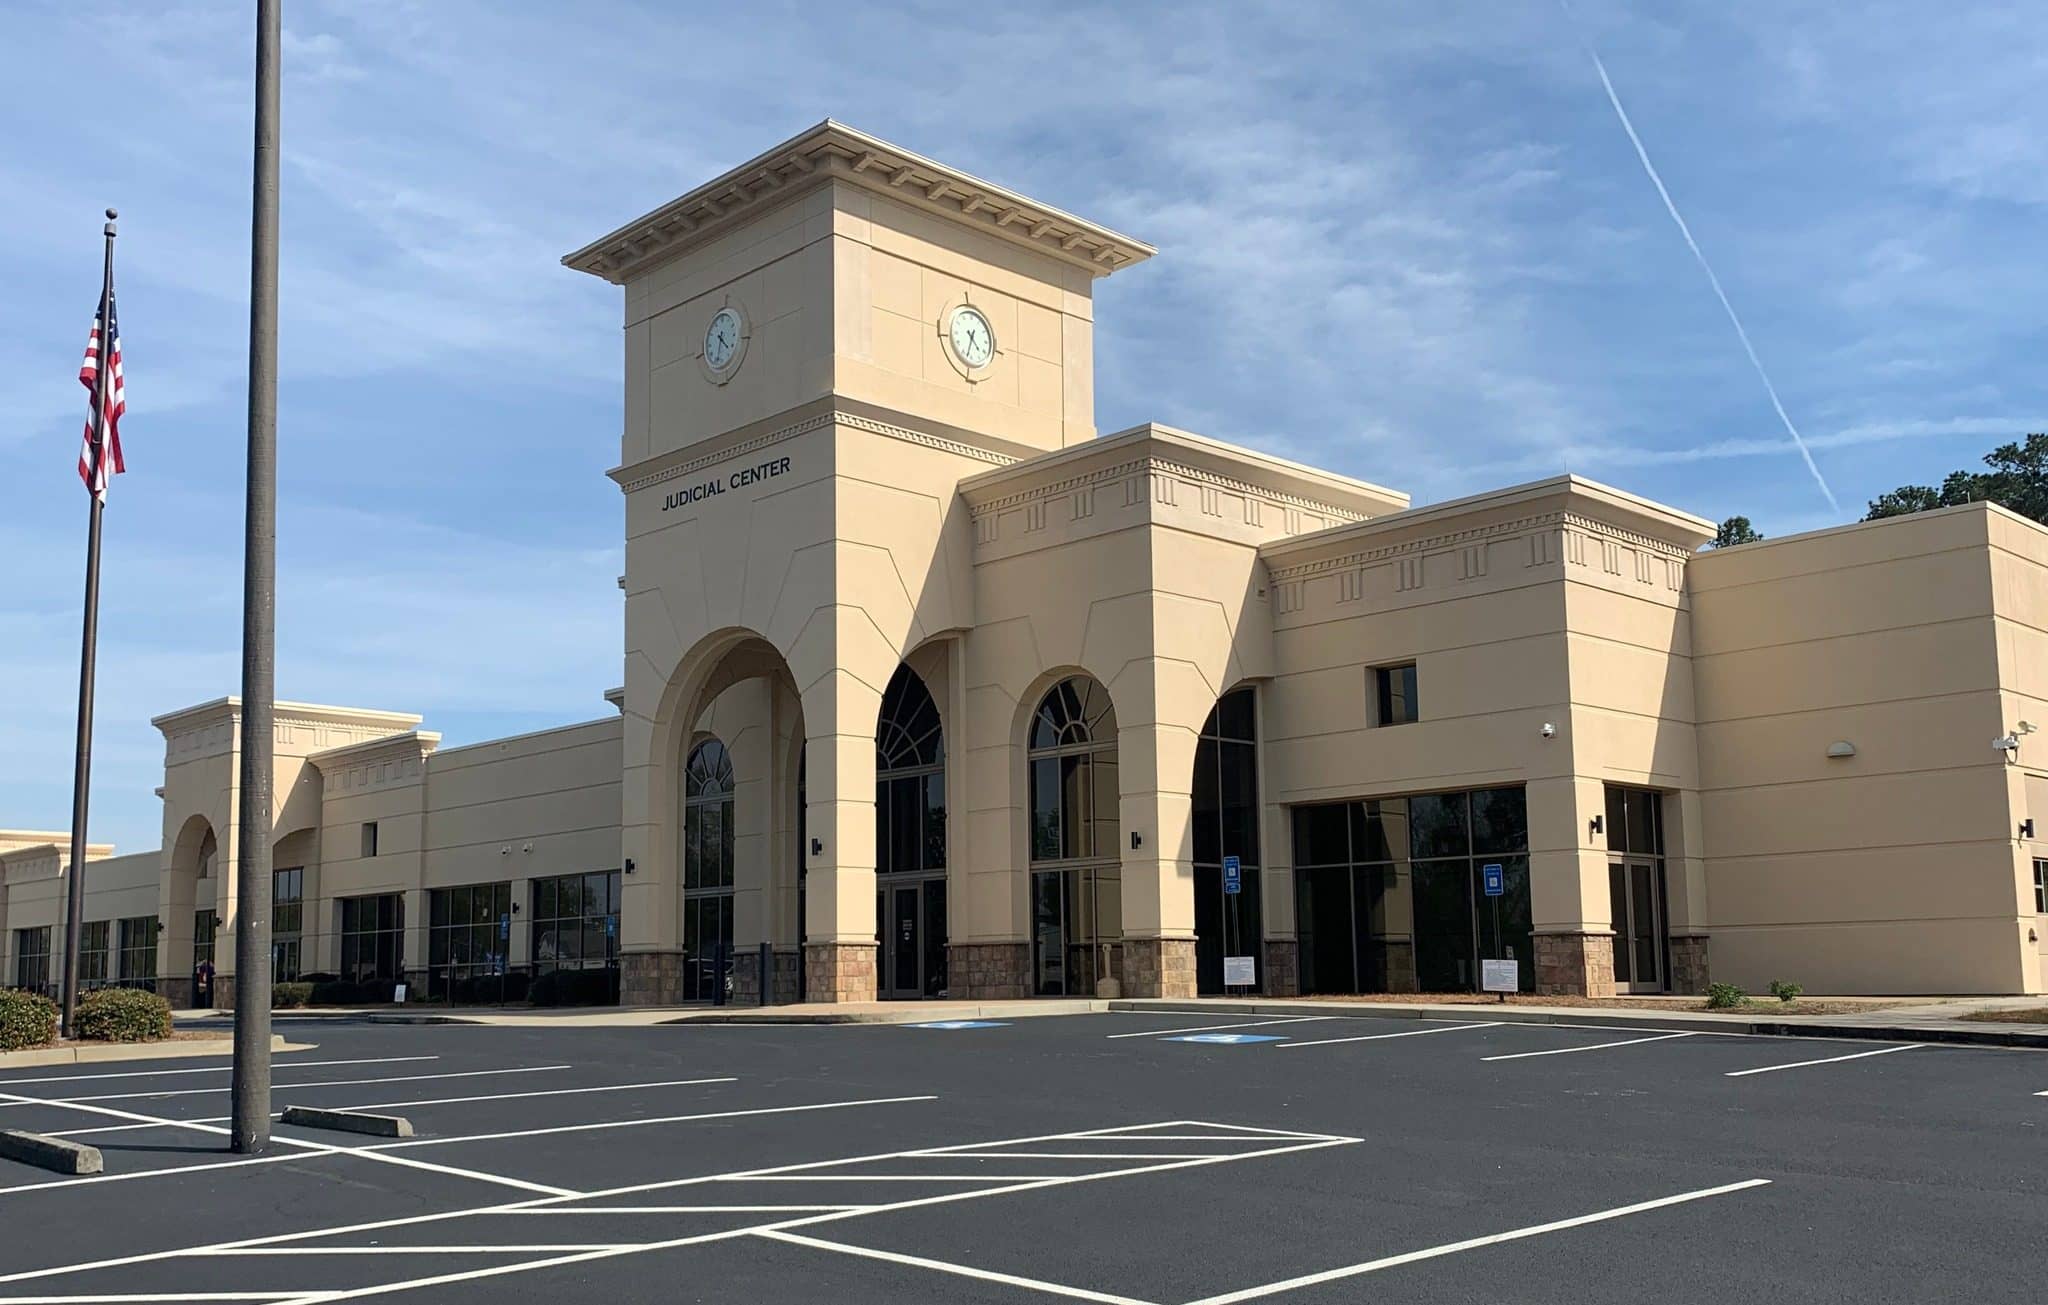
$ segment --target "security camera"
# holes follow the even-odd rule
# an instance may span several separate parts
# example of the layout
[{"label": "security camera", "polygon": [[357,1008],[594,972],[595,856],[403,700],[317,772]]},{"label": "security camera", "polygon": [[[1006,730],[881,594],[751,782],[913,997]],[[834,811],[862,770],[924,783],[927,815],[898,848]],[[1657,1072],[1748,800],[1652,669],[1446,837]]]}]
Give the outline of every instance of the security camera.
[{"label": "security camera", "polygon": [[1992,745],[1995,750],[2009,754],[2017,752],[2020,745],[2018,735],[2014,733],[2008,733],[1993,740]]},{"label": "security camera", "polygon": [[2037,731],[2038,727],[2033,722],[2022,720],[2017,723],[2015,732],[2020,735],[2027,735]]},{"label": "security camera", "polygon": [[1556,728],[1554,724],[1546,721],[1541,727],[1540,732],[1542,737],[1548,739],[1554,737],[1556,733]]}]

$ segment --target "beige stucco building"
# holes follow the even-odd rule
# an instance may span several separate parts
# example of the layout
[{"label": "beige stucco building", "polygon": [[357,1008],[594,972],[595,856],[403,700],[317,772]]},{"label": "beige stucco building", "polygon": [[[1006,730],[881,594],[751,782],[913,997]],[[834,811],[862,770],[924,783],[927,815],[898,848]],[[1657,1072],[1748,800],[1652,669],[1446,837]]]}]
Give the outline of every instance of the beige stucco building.
[{"label": "beige stucco building", "polygon": [[[623,683],[600,720],[448,750],[410,714],[278,703],[274,884],[278,968],[465,998],[704,1000],[728,982],[738,1000],[894,996],[1474,989],[1493,960],[1524,989],[1591,994],[1795,980],[1815,992],[2042,992],[2048,985],[2048,742],[2027,723],[2048,718],[2048,529],[1980,504],[1712,552],[1709,521],[1573,476],[1415,508],[1401,492],[1160,425],[1098,435],[1093,410],[1093,284],[1154,254],[1140,242],[828,121],[570,255],[566,264],[623,287],[625,361]],[[232,928],[240,707],[227,698],[156,719],[166,739],[162,852],[89,861],[86,921],[107,921],[91,971],[186,996],[218,922]],[[0,941],[10,982],[47,982],[58,966],[61,835],[0,833]]]}]

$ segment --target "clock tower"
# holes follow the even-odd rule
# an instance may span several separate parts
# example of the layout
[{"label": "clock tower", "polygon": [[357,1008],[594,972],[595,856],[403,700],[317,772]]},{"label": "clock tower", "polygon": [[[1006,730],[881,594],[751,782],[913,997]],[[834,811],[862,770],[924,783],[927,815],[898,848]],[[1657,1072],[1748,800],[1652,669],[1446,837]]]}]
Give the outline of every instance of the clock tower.
[{"label": "clock tower", "polygon": [[[956,489],[963,479],[1094,440],[1092,283],[1155,252],[1133,239],[828,120],[571,254],[563,262],[623,287],[626,396],[620,463],[610,474],[624,492],[626,517],[622,974],[626,1001],[657,1002],[692,996],[690,969],[719,948],[774,946],[779,978],[815,998],[873,996],[876,952],[876,728],[884,688],[904,665],[914,669],[944,718],[949,762],[966,746],[966,636],[975,623],[974,524]],[[708,853],[684,812],[705,807],[689,761],[708,739],[727,751],[737,789],[721,838]],[[969,860],[961,819],[943,836],[954,864]]]}]

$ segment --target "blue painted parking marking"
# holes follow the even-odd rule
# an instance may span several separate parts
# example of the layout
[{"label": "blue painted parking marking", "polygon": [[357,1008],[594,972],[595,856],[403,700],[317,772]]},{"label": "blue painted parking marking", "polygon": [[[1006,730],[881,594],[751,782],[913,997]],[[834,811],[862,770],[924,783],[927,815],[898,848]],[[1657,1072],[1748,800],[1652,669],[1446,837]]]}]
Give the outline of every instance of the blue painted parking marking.
[{"label": "blue painted parking marking", "polygon": [[1202,1033],[1184,1036],[1168,1038],[1162,1040],[1196,1043],[1229,1045],[1281,1041],[1285,1039],[1277,1035],[1264,1035],[1233,1033]]},{"label": "blue painted parking marking", "polygon": [[921,1029],[956,1030],[1006,1027],[1009,1022],[972,1020],[944,1020],[907,1025],[907,1027]]}]

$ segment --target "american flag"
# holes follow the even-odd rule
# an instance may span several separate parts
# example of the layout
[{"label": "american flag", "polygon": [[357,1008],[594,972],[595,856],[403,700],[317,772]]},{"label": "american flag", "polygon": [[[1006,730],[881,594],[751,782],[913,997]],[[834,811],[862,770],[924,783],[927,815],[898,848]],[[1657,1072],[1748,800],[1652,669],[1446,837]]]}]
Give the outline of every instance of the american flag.
[{"label": "american flag", "polygon": [[[122,368],[121,344],[113,295],[109,291],[106,304],[106,338],[110,341],[111,367],[104,413],[88,412],[78,464],[78,473],[90,492],[103,503],[109,475],[125,471],[119,436],[119,421],[125,411],[125,391]],[[95,398],[102,353],[102,324],[96,314],[78,379]],[[104,441],[95,438],[104,418]]]}]

